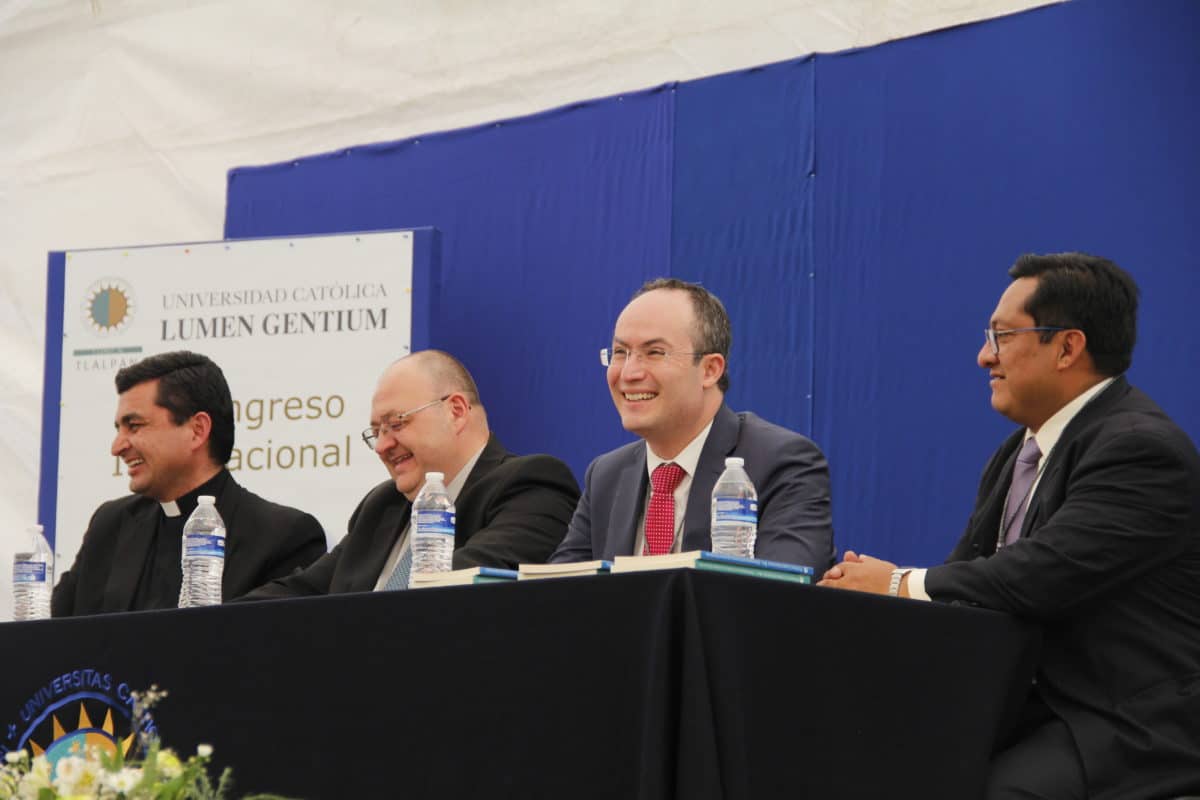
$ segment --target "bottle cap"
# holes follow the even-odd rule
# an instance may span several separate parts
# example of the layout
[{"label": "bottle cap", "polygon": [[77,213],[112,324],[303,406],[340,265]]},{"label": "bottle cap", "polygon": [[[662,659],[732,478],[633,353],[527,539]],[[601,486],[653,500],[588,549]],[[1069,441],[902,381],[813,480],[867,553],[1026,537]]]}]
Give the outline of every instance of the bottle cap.
[{"label": "bottle cap", "polygon": [[736,466],[741,468],[744,464],[744,459],[741,457],[727,457],[725,460],[725,465],[727,468]]},{"label": "bottle cap", "polygon": [[425,476],[426,482],[431,482],[435,481],[440,482],[444,481],[444,472],[427,472]]},{"label": "bottle cap", "polygon": [[198,497],[198,505],[215,505],[215,497],[210,495],[203,495]]},{"label": "bottle cap", "polygon": [[39,524],[35,524],[27,527],[27,532],[31,534],[42,534],[44,530],[43,526]]}]

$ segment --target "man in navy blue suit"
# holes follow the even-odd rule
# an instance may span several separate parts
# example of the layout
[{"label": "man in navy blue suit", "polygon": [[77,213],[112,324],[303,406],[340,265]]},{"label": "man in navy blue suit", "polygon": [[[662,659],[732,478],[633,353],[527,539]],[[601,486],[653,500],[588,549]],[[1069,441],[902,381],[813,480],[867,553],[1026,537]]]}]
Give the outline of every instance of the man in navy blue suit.
[{"label": "man in navy blue suit", "polygon": [[[735,413],[723,403],[729,380],[726,367],[732,337],[729,319],[721,301],[701,286],[674,279],[659,279],[645,284],[621,313],[615,325],[612,346],[601,353],[610,392],[624,428],[640,437],[638,441],[597,457],[586,471],[585,488],[563,541],[551,558],[552,562],[580,561],[625,555],[710,549],[710,495],[728,456],[741,457],[758,493],[759,516],[756,552],[757,557],[811,566],[819,572],[834,563],[828,466],[819,448],[807,438],[746,412]],[[665,503],[665,522],[647,536],[647,517],[658,518]],[[657,501],[652,486],[662,487]],[[672,474],[674,479],[663,483],[663,474]]]}]

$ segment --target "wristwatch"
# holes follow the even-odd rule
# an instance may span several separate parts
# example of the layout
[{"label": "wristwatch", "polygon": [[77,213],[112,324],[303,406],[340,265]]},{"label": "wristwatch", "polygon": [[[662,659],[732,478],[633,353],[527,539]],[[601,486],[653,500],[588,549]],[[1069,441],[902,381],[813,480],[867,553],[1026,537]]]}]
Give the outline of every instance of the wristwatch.
[{"label": "wristwatch", "polygon": [[897,568],[892,571],[888,592],[889,596],[895,597],[899,596],[899,591],[903,577],[913,570],[913,568]]}]

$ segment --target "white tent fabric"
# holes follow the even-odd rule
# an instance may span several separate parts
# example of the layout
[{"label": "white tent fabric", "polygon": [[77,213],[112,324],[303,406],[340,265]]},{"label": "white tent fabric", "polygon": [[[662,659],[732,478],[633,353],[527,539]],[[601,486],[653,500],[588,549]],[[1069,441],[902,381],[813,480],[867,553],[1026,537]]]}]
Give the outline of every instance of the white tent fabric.
[{"label": "white tent fabric", "polygon": [[11,557],[37,513],[46,255],[49,250],[220,239],[227,169],[511,117],[572,102],[806,55],[867,45],[1044,5],[1044,0],[623,0],[406,0],[0,0],[0,455],[7,467],[0,499],[0,621],[11,617]]}]

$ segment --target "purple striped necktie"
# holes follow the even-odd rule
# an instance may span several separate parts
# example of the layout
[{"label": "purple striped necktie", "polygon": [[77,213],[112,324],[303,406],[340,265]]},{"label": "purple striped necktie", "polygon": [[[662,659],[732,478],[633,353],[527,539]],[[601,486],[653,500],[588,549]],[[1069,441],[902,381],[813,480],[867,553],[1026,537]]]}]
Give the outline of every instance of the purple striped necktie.
[{"label": "purple striped necktie", "polygon": [[1005,504],[1006,516],[1004,523],[1004,545],[1011,545],[1019,538],[1028,506],[1029,496],[1038,473],[1038,462],[1042,455],[1035,437],[1030,436],[1025,442],[1014,465],[1013,476]]}]

